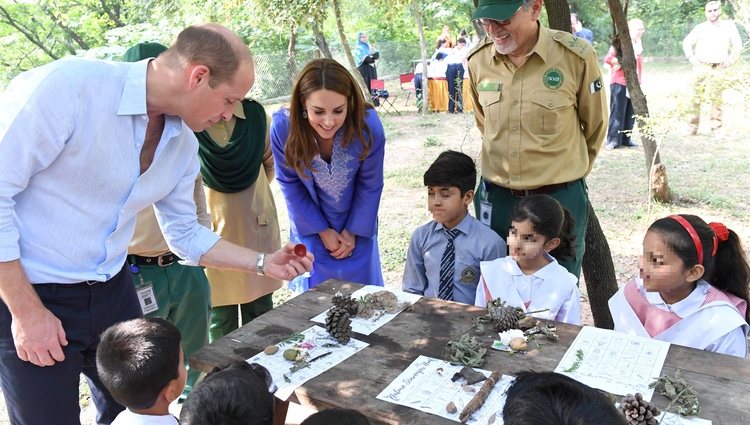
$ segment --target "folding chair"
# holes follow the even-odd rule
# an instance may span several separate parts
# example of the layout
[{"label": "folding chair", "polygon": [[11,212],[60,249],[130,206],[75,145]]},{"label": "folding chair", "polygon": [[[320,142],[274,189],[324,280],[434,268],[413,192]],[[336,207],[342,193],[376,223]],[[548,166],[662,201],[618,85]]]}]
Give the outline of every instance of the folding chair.
[{"label": "folding chair", "polygon": [[400,86],[402,91],[407,92],[407,98],[406,96],[405,106],[407,106],[411,94],[416,92],[414,85],[414,73],[407,73],[405,74],[400,74],[399,78],[400,82]]},{"label": "folding chair", "polygon": [[395,107],[394,102],[398,96],[390,94],[385,88],[385,84],[384,80],[376,79],[372,79],[370,85],[373,100],[378,99],[379,101],[378,110],[383,112],[387,115],[392,113],[394,114],[401,115],[399,111]]}]

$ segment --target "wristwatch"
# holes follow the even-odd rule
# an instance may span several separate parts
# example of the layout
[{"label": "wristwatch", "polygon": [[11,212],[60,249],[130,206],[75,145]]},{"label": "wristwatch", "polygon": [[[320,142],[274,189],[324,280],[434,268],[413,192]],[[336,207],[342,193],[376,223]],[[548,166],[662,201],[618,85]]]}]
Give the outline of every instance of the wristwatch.
[{"label": "wristwatch", "polygon": [[266,254],[262,252],[257,253],[256,262],[256,271],[257,275],[261,276],[265,276],[264,267],[265,256]]}]

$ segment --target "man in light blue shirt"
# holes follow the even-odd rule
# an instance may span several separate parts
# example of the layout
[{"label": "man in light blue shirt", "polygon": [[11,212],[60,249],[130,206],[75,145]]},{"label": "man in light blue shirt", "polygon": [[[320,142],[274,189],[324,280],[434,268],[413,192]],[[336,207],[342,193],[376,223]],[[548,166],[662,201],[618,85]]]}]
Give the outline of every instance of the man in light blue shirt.
[{"label": "man in light blue shirt", "polygon": [[0,101],[0,245],[0,378],[12,423],[78,424],[78,374],[86,374],[98,412],[97,423],[109,423],[122,408],[100,384],[94,363],[99,334],[114,323],[140,315],[141,309],[128,271],[124,267],[128,243],[133,235],[136,213],[154,203],[160,225],[171,250],[187,263],[264,273],[279,279],[289,279],[312,269],[312,256],[297,258],[290,244],[269,256],[224,241],[197,222],[192,190],[198,170],[198,145],[193,133],[231,116],[234,102],[243,98],[253,84],[252,58],[248,49],[236,34],[216,24],[189,27],[179,35],[174,45],[158,58],[134,63],[117,63],[65,58],[17,76]]}]

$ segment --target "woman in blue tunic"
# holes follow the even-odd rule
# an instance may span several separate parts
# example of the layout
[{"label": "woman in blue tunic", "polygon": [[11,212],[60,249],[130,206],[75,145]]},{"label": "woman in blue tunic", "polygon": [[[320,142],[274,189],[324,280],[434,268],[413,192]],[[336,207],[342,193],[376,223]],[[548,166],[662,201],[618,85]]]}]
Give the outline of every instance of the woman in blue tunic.
[{"label": "woman in blue tunic", "polygon": [[301,72],[293,90],[289,108],[281,108],[273,116],[271,128],[271,142],[276,165],[276,177],[286,201],[289,212],[291,240],[305,244],[315,256],[315,263],[309,278],[302,276],[290,282],[289,288],[300,293],[328,279],[335,278],[370,285],[383,286],[377,237],[377,217],[383,185],[383,168],[385,137],[377,112],[365,100],[353,77],[342,65],[330,58],[310,61]]}]

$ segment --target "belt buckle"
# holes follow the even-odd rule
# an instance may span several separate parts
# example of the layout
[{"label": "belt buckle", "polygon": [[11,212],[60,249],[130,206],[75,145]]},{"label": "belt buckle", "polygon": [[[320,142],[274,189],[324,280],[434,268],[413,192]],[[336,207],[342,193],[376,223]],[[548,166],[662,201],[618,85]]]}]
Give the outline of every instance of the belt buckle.
[{"label": "belt buckle", "polygon": [[531,190],[527,189],[511,189],[511,193],[513,196],[521,198],[530,196],[531,192]]},{"label": "belt buckle", "polygon": [[[164,254],[166,255],[158,256],[157,258],[157,262],[158,266],[162,267],[166,267],[174,262],[173,254]],[[168,263],[165,264],[165,259],[168,260],[173,260]]]}]

